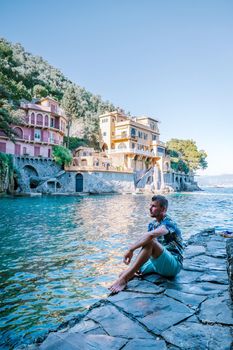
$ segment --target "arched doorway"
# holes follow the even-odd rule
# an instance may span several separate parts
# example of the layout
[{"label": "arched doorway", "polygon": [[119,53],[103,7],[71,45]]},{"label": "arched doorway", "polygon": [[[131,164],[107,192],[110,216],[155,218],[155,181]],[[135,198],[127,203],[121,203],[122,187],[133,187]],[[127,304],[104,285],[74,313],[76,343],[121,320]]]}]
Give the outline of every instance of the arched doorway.
[{"label": "arched doorway", "polygon": [[79,173],[76,175],[76,192],[83,192],[83,175]]}]

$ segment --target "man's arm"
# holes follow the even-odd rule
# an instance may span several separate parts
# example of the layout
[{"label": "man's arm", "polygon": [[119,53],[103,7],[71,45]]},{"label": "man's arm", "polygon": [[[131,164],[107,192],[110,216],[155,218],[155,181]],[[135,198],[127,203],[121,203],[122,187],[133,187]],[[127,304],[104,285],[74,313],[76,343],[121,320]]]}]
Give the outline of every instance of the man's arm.
[{"label": "man's arm", "polygon": [[168,233],[169,232],[167,228],[163,225],[157,228],[152,231],[148,232],[145,234],[136,242],[131,246],[124,256],[124,262],[127,264],[129,264],[132,258],[133,254],[133,252],[137,249],[141,247],[143,247],[149,243],[155,238],[162,236]]}]

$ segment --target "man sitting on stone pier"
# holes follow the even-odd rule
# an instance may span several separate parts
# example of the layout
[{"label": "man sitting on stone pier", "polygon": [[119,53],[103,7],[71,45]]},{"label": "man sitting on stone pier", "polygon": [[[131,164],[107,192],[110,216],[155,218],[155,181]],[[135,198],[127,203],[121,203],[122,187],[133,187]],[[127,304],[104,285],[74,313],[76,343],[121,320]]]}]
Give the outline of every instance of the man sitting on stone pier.
[{"label": "man sitting on stone pier", "polygon": [[129,268],[122,272],[114,284],[109,288],[113,294],[122,291],[126,286],[128,281],[134,277],[136,272],[145,275],[143,274],[156,273],[166,277],[173,277],[178,274],[182,267],[183,255],[182,257],[183,248],[181,232],[174,221],[167,215],[168,201],[164,196],[158,195],[153,195],[150,207],[150,216],[156,219],[148,225],[148,232],[142,235],[142,236],[136,243],[131,246],[124,256],[124,263],[129,266],[135,250],[141,247],[142,248],[135,260]]}]

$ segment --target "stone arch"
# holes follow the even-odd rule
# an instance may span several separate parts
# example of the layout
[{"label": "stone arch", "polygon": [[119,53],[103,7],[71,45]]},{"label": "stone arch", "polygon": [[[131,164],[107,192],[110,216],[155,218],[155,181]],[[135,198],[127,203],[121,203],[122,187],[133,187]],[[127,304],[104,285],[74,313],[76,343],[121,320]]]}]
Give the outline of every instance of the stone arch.
[{"label": "stone arch", "polygon": [[13,130],[17,133],[17,137],[21,139],[23,139],[23,129],[22,128],[17,126],[17,128],[16,126]]},{"label": "stone arch", "polygon": [[25,176],[29,177],[34,176],[38,176],[38,172],[37,172],[36,168],[31,165],[27,164],[29,165],[25,165],[23,168],[23,169]]},{"label": "stone arch", "polygon": [[119,149],[126,149],[126,144],[124,142],[120,142],[122,143],[119,143],[118,148]]}]

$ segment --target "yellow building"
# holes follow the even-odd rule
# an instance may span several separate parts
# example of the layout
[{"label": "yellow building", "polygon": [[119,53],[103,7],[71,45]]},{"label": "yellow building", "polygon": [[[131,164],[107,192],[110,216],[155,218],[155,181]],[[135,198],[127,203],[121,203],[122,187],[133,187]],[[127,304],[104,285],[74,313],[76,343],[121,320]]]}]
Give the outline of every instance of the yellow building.
[{"label": "yellow building", "polygon": [[130,117],[118,112],[110,112],[99,116],[100,122],[100,130],[101,148],[111,157],[113,166],[121,166],[125,170],[133,170],[137,172],[144,171],[156,165],[161,172],[168,171],[170,167],[170,161],[165,152],[165,144],[159,140],[159,135],[158,120],[148,117]]}]

